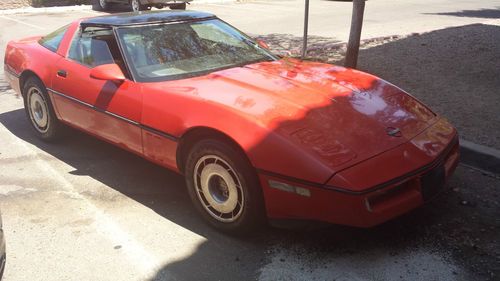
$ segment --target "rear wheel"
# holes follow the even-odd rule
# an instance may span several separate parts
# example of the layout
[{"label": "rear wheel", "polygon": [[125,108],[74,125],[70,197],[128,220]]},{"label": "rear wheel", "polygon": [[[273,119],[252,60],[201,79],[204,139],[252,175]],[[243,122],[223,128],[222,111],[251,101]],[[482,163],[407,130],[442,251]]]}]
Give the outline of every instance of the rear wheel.
[{"label": "rear wheel", "polygon": [[62,136],[63,126],[57,118],[54,111],[46,89],[42,82],[35,77],[31,77],[23,84],[24,105],[27,116],[38,137],[46,141],[53,141]]},{"label": "rear wheel", "polygon": [[170,9],[175,10],[186,10],[186,5],[187,7],[186,3],[178,3],[180,4],[176,4],[170,5]]},{"label": "rear wheel", "polygon": [[188,156],[185,169],[185,175],[189,193],[192,200],[197,209],[210,225],[222,231],[234,234],[242,234],[258,226],[263,222],[265,217],[264,212],[262,194],[256,174],[243,153],[227,143],[214,139],[207,139],[195,144]]},{"label": "rear wheel", "polygon": [[131,0],[130,3],[131,9],[133,12],[144,11],[142,10],[146,10],[149,8],[146,6],[141,4],[140,1],[141,0]]},{"label": "rear wheel", "polygon": [[92,2],[92,6],[93,10],[101,11],[105,11],[109,9],[110,4],[105,0],[93,0]]}]

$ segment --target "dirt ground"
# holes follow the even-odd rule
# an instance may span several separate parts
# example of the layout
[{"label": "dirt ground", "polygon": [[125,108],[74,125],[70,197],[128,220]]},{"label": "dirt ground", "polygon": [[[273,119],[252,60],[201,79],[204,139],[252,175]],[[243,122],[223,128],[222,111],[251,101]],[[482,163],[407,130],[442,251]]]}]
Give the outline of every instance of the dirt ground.
[{"label": "dirt ground", "polygon": [[8,9],[12,9],[26,7],[30,5],[30,0],[4,0],[0,1],[0,10]]}]

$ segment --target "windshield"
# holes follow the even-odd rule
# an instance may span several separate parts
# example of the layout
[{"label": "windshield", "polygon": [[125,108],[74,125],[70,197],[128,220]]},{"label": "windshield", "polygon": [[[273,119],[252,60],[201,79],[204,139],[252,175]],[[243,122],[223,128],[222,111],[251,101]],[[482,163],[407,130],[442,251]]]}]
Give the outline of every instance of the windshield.
[{"label": "windshield", "polygon": [[277,60],[274,56],[246,36],[227,24],[217,19],[211,19],[202,21],[118,28],[117,33],[130,68],[136,80],[142,82],[161,81],[179,79],[201,75],[221,69],[239,66],[262,61]]}]

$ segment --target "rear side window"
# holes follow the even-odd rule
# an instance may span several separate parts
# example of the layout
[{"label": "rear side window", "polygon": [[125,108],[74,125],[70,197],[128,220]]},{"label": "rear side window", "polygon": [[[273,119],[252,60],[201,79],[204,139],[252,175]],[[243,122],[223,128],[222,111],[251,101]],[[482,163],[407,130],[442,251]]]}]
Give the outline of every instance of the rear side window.
[{"label": "rear side window", "polygon": [[65,25],[67,26],[62,27],[55,31],[45,36],[41,39],[39,41],[40,44],[46,48],[54,52],[56,52],[69,26],[70,25]]}]

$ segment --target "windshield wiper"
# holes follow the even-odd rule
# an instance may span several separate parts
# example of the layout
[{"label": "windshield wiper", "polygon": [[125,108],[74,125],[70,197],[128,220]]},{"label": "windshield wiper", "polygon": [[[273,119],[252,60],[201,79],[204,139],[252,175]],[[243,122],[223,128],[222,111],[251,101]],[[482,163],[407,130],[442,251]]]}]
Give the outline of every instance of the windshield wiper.
[{"label": "windshield wiper", "polygon": [[247,65],[256,63],[260,62],[269,61],[273,61],[273,59],[268,57],[264,57],[255,60],[247,61],[236,64],[235,64],[231,67],[242,67]]}]

